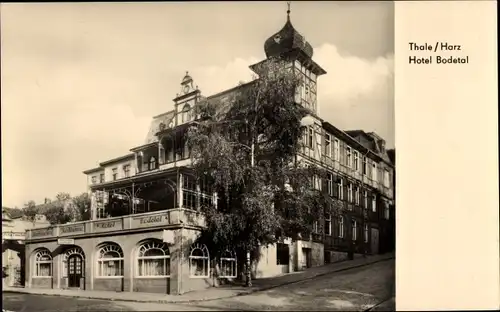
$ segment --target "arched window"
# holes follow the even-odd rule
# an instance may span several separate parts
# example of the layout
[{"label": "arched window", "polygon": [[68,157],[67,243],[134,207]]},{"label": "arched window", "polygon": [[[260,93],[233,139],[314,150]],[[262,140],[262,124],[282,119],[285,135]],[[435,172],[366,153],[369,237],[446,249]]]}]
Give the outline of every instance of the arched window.
[{"label": "arched window", "polygon": [[344,236],[344,223],[343,216],[339,216],[338,222],[339,224],[338,230],[339,228],[339,232],[338,234],[339,238],[343,238]]},{"label": "arched window", "polygon": [[157,166],[156,162],[156,158],[153,156],[152,156],[149,161],[149,170],[157,169],[155,168],[157,167],[156,164]]},{"label": "arched window", "polygon": [[236,257],[234,252],[229,251],[225,251],[221,256],[220,261],[220,277],[225,278],[236,278],[237,276],[237,262]]},{"label": "arched window", "polygon": [[206,245],[196,245],[191,248],[191,252],[189,257],[190,261],[189,263],[190,267],[190,277],[209,277],[209,265],[210,261],[208,249],[207,249]]},{"label": "arched window", "polygon": [[[83,250],[79,247],[72,247],[65,252],[62,259],[62,277],[67,277],[68,275],[68,258],[71,256],[75,255],[79,255],[83,261],[85,258]],[[83,272],[85,271],[84,269]]]},{"label": "arched window", "polygon": [[161,276],[166,277],[170,276],[170,257],[169,250],[167,244],[156,240],[147,241],[140,245],[138,252],[137,261],[137,276],[144,277],[156,277]]},{"label": "arched window", "polygon": [[99,248],[97,255],[98,256],[97,263],[97,277],[123,277],[123,270],[124,256],[121,247],[116,244],[112,243],[108,243]]},{"label": "arched window", "polygon": [[182,110],[181,115],[181,122],[183,123],[189,121],[190,117],[190,112],[191,108],[189,104],[185,104]]},{"label": "arched window", "polygon": [[35,254],[35,272],[34,276],[39,277],[51,277],[52,275],[52,257],[50,251],[46,249],[42,249]]}]

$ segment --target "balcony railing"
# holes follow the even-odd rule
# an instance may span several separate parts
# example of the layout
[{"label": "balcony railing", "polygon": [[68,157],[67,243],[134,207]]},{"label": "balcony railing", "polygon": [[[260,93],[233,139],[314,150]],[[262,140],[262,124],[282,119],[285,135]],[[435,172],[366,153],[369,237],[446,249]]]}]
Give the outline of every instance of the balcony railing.
[{"label": "balcony railing", "polygon": [[26,233],[24,232],[16,232],[10,231],[8,232],[2,232],[2,239],[11,240],[25,240],[26,236]]},{"label": "balcony railing", "polygon": [[202,213],[193,210],[181,208],[178,208],[169,210],[139,214],[129,215],[118,217],[102,219],[66,224],[57,225],[49,227],[27,230],[27,240],[32,240],[52,238],[63,238],[88,234],[125,231],[130,230],[144,228],[162,227],[180,225],[184,225],[197,227],[201,227],[205,226],[204,217]]}]

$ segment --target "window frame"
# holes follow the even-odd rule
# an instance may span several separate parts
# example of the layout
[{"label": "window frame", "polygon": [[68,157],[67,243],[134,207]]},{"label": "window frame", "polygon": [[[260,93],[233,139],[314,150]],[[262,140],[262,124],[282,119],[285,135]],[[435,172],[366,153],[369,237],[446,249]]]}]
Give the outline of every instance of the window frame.
[{"label": "window frame", "polygon": [[308,143],[307,145],[309,149],[314,150],[314,143],[313,145],[314,139],[314,131],[313,127],[309,126],[308,129],[307,135]]},{"label": "window frame", "polygon": [[367,158],[365,155],[363,158],[362,170],[362,174],[366,176],[368,173],[368,167]]},{"label": "window frame", "polygon": [[343,216],[339,216],[338,219],[338,233],[337,233],[339,238],[344,238],[344,234],[345,230],[344,226],[344,220]]},{"label": "window frame", "polygon": [[332,148],[331,135],[329,133],[325,133],[325,156],[331,158],[332,156]]},{"label": "window frame", "polygon": [[331,236],[332,234],[332,223],[331,214],[329,213],[325,213],[325,235],[327,236]]},{"label": "window frame", "polygon": [[[37,251],[34,256],[34,264],[35,269],[32,275],[33,278],[52,278],[53,276],[53,258],[50,251],[48,249],[44,248]],[[40,275],[41,271],[41,265],[48,265],[49,269],[49,275]],[[46,257],[49,259],[44,259],[42,258]]]},{"label": "window frame", "polygon": [[105,174],[104,173],[100,173],[99,179],[100,183],[104,183],[105,181]]},{"label": "window frame", "polygon": [[116,181],[118,178],[118,168],[116,167],[114,168],[112,168],[112,177],[113,181]]},{"label": "window frame", "polygon": [[384,206],[384,218],[387,220],[391,219],[390,218],[390,206],[388,201],[385,201]]},{"label": "window frame", "polygon": [[337,192],[338,199],[343,200],[344,198],[343,184],[343,180],[342,177],[337,177],[336,188],[337,186]]},{"label": "window frame", "polygon": [[353,241],[357,241],[357,220],[353,218],[351,222],[351,227],[352,227],[351,231],[352,233],[352,237],[351,237]]},{"label": "window frame", "polygon": [[377,196],[376,194],[372,194],[372,212],[377,212]]},{"label": "window frame", "polygon": [[[95,278],[102,279],[124,278],[124,254],[122,248],[118,244],[114,243],[106,243],[101,246],[98,250],[97,255],[98,255],[97,259],[96,272]],[[101,275],[104,271],[104,263],[109,263],[118,261],[118,270],[121,275]],[[105,258],[102,256],[108,253],[115,253],[120,257]]]},{"label": "window frame", "polygon": [[390,187],[390,173],[388,169],[384,169],[384,180],[383,182],[385,187],[388,188]]},{"label": "window frame", "polygon": [[[171,276],[171,260],[170,251],[167,244],[158,240],[152,239],[143,242],[138,246],[137,253],[135,261],[136,262],[135,277],[138,278],[166,278]],[[145,264],[149,260],[163,260],[163,275],[144,275]],[[163,253],[163,255],[151,256],[145,256],[144,254],[150,250],[161,250]],[[142,273],[141,270],[141,263],[142,265]]]},{"label": "window frame", "polygon": [[[238,266],[236,253],[233,251],[227,250],[222,253],[220,258],[219,260],[220,270],[221,274],[219,274],[219,277],[224,278],[236,278],[238,273]],[[230,271],[232,274],[228,275],[226,274],[221,273],[226,271],[223,269],[227,266],[224,265],[230,265]],[[225,256],[229,254],[229,257]]]},{"label": "window frame", "polygon": [[364,242],[367,243],[369,242],[369,227],[367,223],[365,223],[364,226]]},{"label": "window frame", "polygon": [[358,153],[357,151],[353,151],[353,170],[354,168],[355,172],[358,172],[359,170],[359,160]]},{"label": "window frame", "polygon": [[130,177],[130,171],[131,165],[129,164],[125,164],[127,165],[123,165],[124,178],[125,177]]},{"label": "window frame", "polygon": [[333,174],[329,172],[328,171],[326,180],[327,184],[327,191],[329,196],[333,196],[334,192],[333,185]]},{"label": "window frame", "polygon": [[359,206],[360,204],[360,189],[359,185],[356,185],[354,188],[354,196],[355,204]]},{"label": "window frame", "polygon": [[[192,246],[191,245],[191,249],[189,257],[189,277],[192,278],[209,278],[210,276],[210,257],[208,249],[205,244],[197,244]],[[193,272],[194,264],[196,260],[201,260],[203,264],[203,275],[196,275],[196,270],[193,275]],[[202,256],[193,256],[193,252],[197,250],[201,250],[202,254]],[[197,263],[196,266],[197,268]]]},{"label": "window frame", "polygon": [[352,148],[350,146],[346,146],[346,165],[348,168],[352,168]]},{"label": "window frame", "polygon": [[340,143],[339,139],[335,138],[333,140],[333,159],[336,161],[340,161]]},{"label": "window frame", "polygon": [[350,203],[354,202],[353,191],[353,186],[352,182],[348,182],[347,187],[347,201]]}]

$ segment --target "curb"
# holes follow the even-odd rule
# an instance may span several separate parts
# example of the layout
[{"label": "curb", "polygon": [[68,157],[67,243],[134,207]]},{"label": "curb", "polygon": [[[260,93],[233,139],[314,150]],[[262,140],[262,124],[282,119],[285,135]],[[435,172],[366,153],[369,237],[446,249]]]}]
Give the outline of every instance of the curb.
[{"label": "curb", "polygon": [[392,256],[387,258],[381,259],[375,261],[352,266],[335,270],[317,274],[311,276],[300,280],[286,282],[275,285],[259,288],[251,289],[247,291],[242,291],[231,295],[214,298],[207,298],[179,300],[163,300],[141,299],[113,298],[105,298],[97,296],[87,295],[81,295],[77,296],[60,293],[33,293],[21,290],[10,289],[8,290],[2,290],[2,293],[18,293],[35,295],[50,296],[61,297],[78,298],[98,300],[113,301],[129,302],[152,303],[164,304],[173,303],[187,303],[207,301],[213,301],[223,299],[227,299],[251,294],[272,289],[283,286],[295,284],[306,281],[312,280],[312,279],[330,274],[349,270],[366,266],[377,263],[394,259],[396,257]]}]

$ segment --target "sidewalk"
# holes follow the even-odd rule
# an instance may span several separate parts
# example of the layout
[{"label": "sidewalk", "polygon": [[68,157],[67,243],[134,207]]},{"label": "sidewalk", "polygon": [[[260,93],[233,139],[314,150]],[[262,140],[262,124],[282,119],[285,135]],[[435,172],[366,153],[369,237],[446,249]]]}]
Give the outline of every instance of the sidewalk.
[{"label": "sidewalk", "polygon": [[23,288],[4,287],[2,292],[11,292],[31,294],[72,297],[94,299],[117,301],[147,302],[158,303],[175,303],[205,301],[229,298],[266,290],[315,278],[319,276],[364,266],[374,263],[394,258],[394,253],[389,254],[369,256],[365,258],[360,258],[349,261],[345,261],[312,268],[303,271],[291,273],[276,277],[256,279],[252,281],[253,286],[250,289],[242,286],[230,286],[205,289],[207,290],[189,292],[182,295],[172,295],[148,293],[128,292],[94,291],[51,289]]}]

